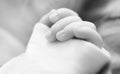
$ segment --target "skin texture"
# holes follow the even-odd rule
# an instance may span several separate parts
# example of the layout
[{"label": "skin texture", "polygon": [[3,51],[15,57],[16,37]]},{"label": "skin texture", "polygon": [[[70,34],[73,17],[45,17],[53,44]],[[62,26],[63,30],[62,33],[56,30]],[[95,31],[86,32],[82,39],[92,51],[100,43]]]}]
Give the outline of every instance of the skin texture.
[{"label": "skin texture", "polygon": [[[63,0],[65,1],[59,0],[28,0],[0,0],[0,27],[4,30],[1,30],[0,35],[4,36],[1,39],[0,45],[2,45],[0,51],[5,53],[0,54],[2,56],[0,60],[1,63],[0,64],[1,65],[3,64],[16,55],[18,55],[24,52],[27,44],[31,35],[34,25],[38,22],[43,15],[47,13],[52,9],[60,8],[63,7],[67,7],[72,9],[76,11],[77,11],[81,10],[81,6],[82,6],[84,0]],[[19,48],[16,48],[14,44],[18,44]],[[10,35],[10,39],[7,38],[7,35]],[[10,52],[7,51],[9,51],[10,49]],[[7,34],[6,32],[7,30]],[[6,51],[4,51],[5,49]],[[11,52],[12,51],[14,52]],[[16,54],[17,53],[19,54]],[[8,59],[5,59],[6,58]]]},{"label": "skin texture", "polygon": [[[99,48],[95,45],[89,42],[82,40],[71,39],[63,42],[56,41],[52,42],[49,42],[46,38],[47,32],[51,30],[48,26],[40,22],[39,24],[38,22],[34,28],[34,30],[27,47],[27,51],[22,55],[18,57],[15,58],[7,63],[8,64],[3,65],[1,69],[0,70],[0,74],[34,74],[32,73],[39,74],[48,74],[52,73],[59,74],[96,74],[107,62],[108,64],[110,60],[108,54],[106,54],[106,52]],[[81,27],[77,28],[76,29],[82,29],[82,27]],[[87,27],[90,28],[92,27]]]},{"label": "skin texture", "polygon": [[[44,3],[39,4],[40,2],[37,1],[37,0],[34,1],[32,2],[32,1],[28,3],[29,4],[30,3],[31,4],[30,6],[31,6],[31,8],[29,8],[26,6],[27,1],[24,2],[23,0],[19,1],[18,0],[13,0],[10,2],[6,0],[3,1],[3,0],[0,0],[1,2],[0,2],[1,4],[0,5],[1,5],[1,7],[3,7],[3,8],[1,8],[1,12],[3,13],[0,15],[1,16],[1,27],[10,32],[12,35],[15,36],[18,40],[17,40],[19,44],[19,40],[20,40],[20,42],[22,42],[23,43],[23,45],[25,47],[27,43],[33,27],[37,20],[37,22],[42,15],[49,11],[51,8],[54,8],[54,5],[53,4],[56,4],[55,6],[58,6],[58,9],[59,7],[67,7],[73,9],[77,11],[78,10],[78,7],[76,5],[81,5],[82,4],[82,2],[78,2],[82,0],[74,0],[74,1],[67,0],[65,1],[65,4],[62,3],[62,1],[61,2],[58,2],[58,0],[55,1],[56,3],[54,3],[54,1],[53,0],[51,1],[49,0],[49,2],[51,2],[52,3],[52,1],[53,1],[53,4],[52,5],[53,5],[53,7],[51,5],[48,4],[48,7],[51,6],[51,8],[48,8],[48,10],[47,11],[45,9],[47,9],[47,8],[44,6],[43,7],[45,7],[45,8],[42,8],[41,6],[38,6],[42,4],[46,5],[47,4],[47,1],[45,2],[45,4]],[[67,5],[68,2],[73,3],[73,4],[69,4],[69,5]],[[7,41],[11,43],[13,43],[13,41]],[[81,3],[81,4],[76,4],[76,3]],[[57,4],[57,1],[60,5]],[[31,4],[31,3],[35,3],[35,4]],[[72,5],[72,6],[69,6],[69,5]],[[21,29],[23,29],[21,32]],[[41,0],[42,2],[44,2]],[[32,7],[31,5],[33,5]],[[76,7],[74,8],[74,6]],[[75,8],[77,8],[77,9],[75,9]],[[17,27],[19,27],[19,29]],[[4,38],[2,40],[4,40]],[[20,5],[23,4],[23,5]],[[74,2],[74,1],[76,1]],[[19,3],[21,3],[19,4]],[[31,11],[29,12],[29,11]],[[22,14],[20,15],[20,14]],[[33,21],[33,20],[35,20]],[[6,21],[8,21],[6,22]],[[16,24],[18,24],[16,25]],[[28,27],[28,26],[30,26]],[[15,43],[16,44],[16,42]],[[60,3],[61,3],[61,4]],[[39,7],[40,7],[40,8]],[[41,12],[42,11],[42,12]],[[40,13],[39,12],[40,12]],[[24,28],[24,29],[23,28]],[[25,46],[24,45],[25,45]],[[6,47],[6,46],[5,47]]]},{"label": "skin texture", "polygon": [[[3,74],[8,74],[6,73],[13,74],[22,74],[20,73],[28,74],[37,73],[35,74],[43,73],[47,74],[52,73],[60,73],[64,74],[68,73],[73,74],[80,74],[78,73],[85,74],[93,74],[97,72],[103,65],[109,61],[108,57],[97,47],[94,45],[90,43],[85,41],[73,40],[68,41],[61,43],[50,43],[45,39],[44,35],[47,29],[47,27],[45,30],[45,26],[40,27],[40,24],[37,24],[33,33],[30,41],[28,45],[26,53],[24,55],[17,57],[9,62],[1,68],[0,73]],[[93,67],[92,62],[94,64],[96,63],[97,65],[93,66],[95,67],[91,69],[90,65],[91,66]],[[88,62],[88,59],[92,59],[90,60]],[[96,61],[93,59],[97,59]],[[98,61],[99,62],[99,66],[98,63]],[[90,63],[91,61],[91,65]],[[90,57],[87,57],[88,56]]]},{"label": "skin texture", "polygon": [[[31,34],[32,29],[34,25],[37,22],[35,21],[39,21],[39,19],[42,15],[46,13],[53,8],[66,7],[73,9],[76,11],[78,11],[80,9],[79,6],[76,6],[77,5],[82,5],[82,1],[81,0],[77,0],[71,1],[73,0],[66,0],[63,4],[62,0],[60,0],[58,3],[58,0],[47,0],[47,1],[43,3],[43,1],[41,0],[35,0],[32,2],[32,1],[33,0],[25,1],[27,0],[0,0],[0,13],[1,11],[0,18],[0,24],[1,28],[5,29],[5,30],[9,31],[10,34],[16,37],[17,40],[18,38],[17,42],[15,41],[14,43],[14,39],[13,41],[8,41],[10,40],[11,40],[13,39],[9,39],[9,40],[6,39],[8,38],[4,37],[1,39],[1,43],[2,45],[3,43],[3,47],[10,46],[12,48],[17,49],[13,47],[15,46],[13,45],[9,45],[12,44],[12,43],[19,44],[19,42],[21,47],[22,46],[22,47],[19,48],[26,47],[26,45],[28,41]],[[115,40],[115,45],[112,46],[112,48],[115,48],[115,51],[119,51],[119,47],[118,42],[117,44]],[[6,43],[4,44],[4,41],[2,42],[2,40],[4,40],[8,40],[6,41],[5,42],[10,43],[10,44],[6,45]],[[111,12],[112,15],[116,14],[116,10],[113,11],[115,12]],[[108,43],[106,42],[110,47],[112,42]],[[6,35],[8,35],[4,33],[4,34],[1,33],[1,35],[6,36]],[[8,56],[6,61],[11,58],[11,57]],[[118,2],[115,3],[118,3],[114,5],[119,5],[119,4],[120,3]],[[49,6],[45,6],[41,7],[41,5],[47,5]],[[4,48],[5,50],[9,50],[9,48]],[[48,4],[50,3],[46,2],[49,1],[51,4],[51,5]],[[112,7],[108,6],[108,10],[110,7],[111,10],[111,8]],[[118,6],[114,8],[113,9],[120,7]],[[95,15],[94,11],[93,10],[93,15]],[[101,13],[101,10],[97,12]],[[106,41],[109,41],[109,39],[106,39]],[[102,28],[101,30],[104,32],[104,31]],[[118,39],[119,37],[117,33]],[[110,38],[110,40],[112,39],[114,38]],[[20,52],[24,52],[22,51],[24,50],[20,51]],[[110,6],[112,4],[113,5],[111,2]],[[26,5],[27,3],[28,5],[28,6]],[[29,3],[30,4],[30,8],[29,5]],[[106,10],[107,9],[102,9],[105,10]],[[107,13],[108,15],[109,11]],[[23,44],[21,45],[21,42]],[[3,61],[2,65],[4,63]],[[31,4],[32,3],[33,3],[35,4]],[[116,15],[117,16],[120,14]],[[28,2],[30,1],[31,1],[31,2]],[[55,1],[55,3],[53,2]],[[53,6],[51,6],[52,4]],[[95,5],[94,7],[96,7]],[[107,11],[103,11],[105,12]],[[97,16],[93,16],[95,17]],[[11,56],[11,52],[10,55]],[[68,3],[69,2],[71,3]],[[70,5],[67,5],[68,4]],[[74,7],[75,6],[75,9]],[[46,8],[43,8],[44,7]],[[47,9],[49,10],[46,10]],[[99,14],[96,14],[97,15]],[[119,65],[119,62],[118,63]]]}]

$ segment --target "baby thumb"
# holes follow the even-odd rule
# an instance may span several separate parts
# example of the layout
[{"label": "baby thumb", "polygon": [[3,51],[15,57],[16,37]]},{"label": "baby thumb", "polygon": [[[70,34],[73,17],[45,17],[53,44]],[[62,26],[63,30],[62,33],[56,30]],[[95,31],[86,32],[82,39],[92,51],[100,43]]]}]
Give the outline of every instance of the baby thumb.
[{"label": "baby thumb", "polygon": [[[29,49],[34,48],[33,46],[35,45],[40,46],[40,47],[45,45],[46,41],[47,41],[45,35],[46,37],[46,34],[49,30],[49,28],[45,25],[41,23],[37,23],[34,28],[30,38],[27,46],[27,50],[29,51]],[[31,51],[31,50],[30,49],[30,51]]]}]

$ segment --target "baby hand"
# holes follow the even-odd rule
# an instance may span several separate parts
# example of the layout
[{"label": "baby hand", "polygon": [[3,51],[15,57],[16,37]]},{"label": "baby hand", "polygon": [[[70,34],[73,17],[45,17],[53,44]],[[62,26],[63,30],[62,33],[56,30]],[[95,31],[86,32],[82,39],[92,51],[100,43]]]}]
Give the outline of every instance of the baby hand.
[{"label": "baby hand", "polygon": [[54,10],[47,14],[41,18],[40,22],[47,25],[49,28],[50,26],[50,30],[48,34],[47,33],[47,38],[49,41],[53,41],[57,40],[60,41],[64,41],[68,40],[72,38],[76,38],[81,40],[85,40],[94,44],[101,48],[102,46],[102,40],[101,36],[97,33],[95,25],[93,23],[86,21],[82,21],[82,20],[78,15],[77,13],[69,9],[63,8],[55,10]]}]

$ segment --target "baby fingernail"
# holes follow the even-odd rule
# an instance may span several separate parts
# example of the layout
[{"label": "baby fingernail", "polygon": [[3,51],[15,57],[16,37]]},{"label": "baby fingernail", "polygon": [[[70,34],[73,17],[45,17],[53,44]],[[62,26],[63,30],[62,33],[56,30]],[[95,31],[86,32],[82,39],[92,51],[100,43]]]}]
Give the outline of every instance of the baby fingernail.
[{"label": "baby fingernail", "polygon": [[50,14],[56,11],[56,9],[52,9],[49,13]]},{"label": "baby fingernail", "polygon": [[66,34],[62,31],[60,32],[56,35],[57,40],[62,41],[64,41],[66,37]]},{"label": "baby fingernail", "polygon": [[54,23],[58,20],[59,20],[59,17],[57,12],[56,11],[52,13],[52,15],[51,13],[49,17],[50,21]]},{"label": "baby fingernail", "polygon": [[46,35],[46,39],[51,42],[55,41],[56,39],[54,35],[53,35],[51,31],[48,31]]}]

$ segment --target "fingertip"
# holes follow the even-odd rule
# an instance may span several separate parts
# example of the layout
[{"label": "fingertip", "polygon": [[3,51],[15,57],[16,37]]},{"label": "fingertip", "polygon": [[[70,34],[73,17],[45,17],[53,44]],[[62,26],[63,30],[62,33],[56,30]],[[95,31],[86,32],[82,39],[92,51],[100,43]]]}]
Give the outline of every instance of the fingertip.
[{"label": "fingertip", "polygon": [[95,24],[91,22],[87,21],[83,21],[83,24],[86,25],[87,25],[95,30],[97,30]]},{"label": "fingertip", "polygon": [[60,41],[65,41],[65,39],[66,35],[65,35],[64,31],[61,31],[57,33],[56,36],[57,40]]},{"label": "fingertip", "polygon": [[102,47],[101,48],[102,52],[110,59],[111,59],[111,55],[107,50]]},{"label": "fingertip", "polygon": [[60,41],[65,41],[70,39],[74,36],[72,32],[71,32],[69,28],[69,30],[65,29],[63,29],[63,30],[57,33],[56,36],[57,40]]},{"label": "fingertip", "polygon": [[[71,25],[74,27],[73,30],[74,34],[77,38],[81,38],[86,40],[96,45],[100,48],[102,48],[103,44],[103,42],[102,38],[95,29],[92,28],[88,26],[80,26],[80,23],[78,24]],[[81,24],[83,24],[82,22]]]},{"label": "fingertip", "polygon": [[58,20],[59,20],[60,17],[59,16],[57,12],[53,12],[49,17],[49,20],[53,23],[54,23]]},{"label": "fingertip", "polygon": [[55,34],[54,36],[52,32],[52,31],[49,30],[46,34],[46,39],[50,42],[52,42],[56,40]]},{"label": "fingertip", "polygon": [[57,10],[59,13],[64,13],[66,15],[74,15],[79,16],[78,13],[77,14],[74,10],[66,8],[61,8]]},{"label": "fingertip", "polygon": [[96,30],[93,32],[96,32],[96,35],[93,35],[93,41],[91,36],[91,41],[89,38],[89,40],[99,47],[101,50],[103,47],[103,39],[102,38]]},{"label": "fingertip", "polygon": [[56,9],[52,9],[49,13],[50,14],[56,11]]},{"label": "fingertip", "polygon": [[42,23],[48,26],[48,27],[52,27],[51,26],[53,23],[50,21],[49,16],[50,15],[54,12],[56,11],[56,9],[52,9],[51,11],[43,16],[42,17],[40,20],[40,23]]},{"label": "fingertip", "polygon": [[65,17],[73,15],[75,16],[79,16],[75,11],[65,8],[61,8],[55,11],[51,14],[50,14],[49,18],[52,23],[55,23],[59,20]]}]

